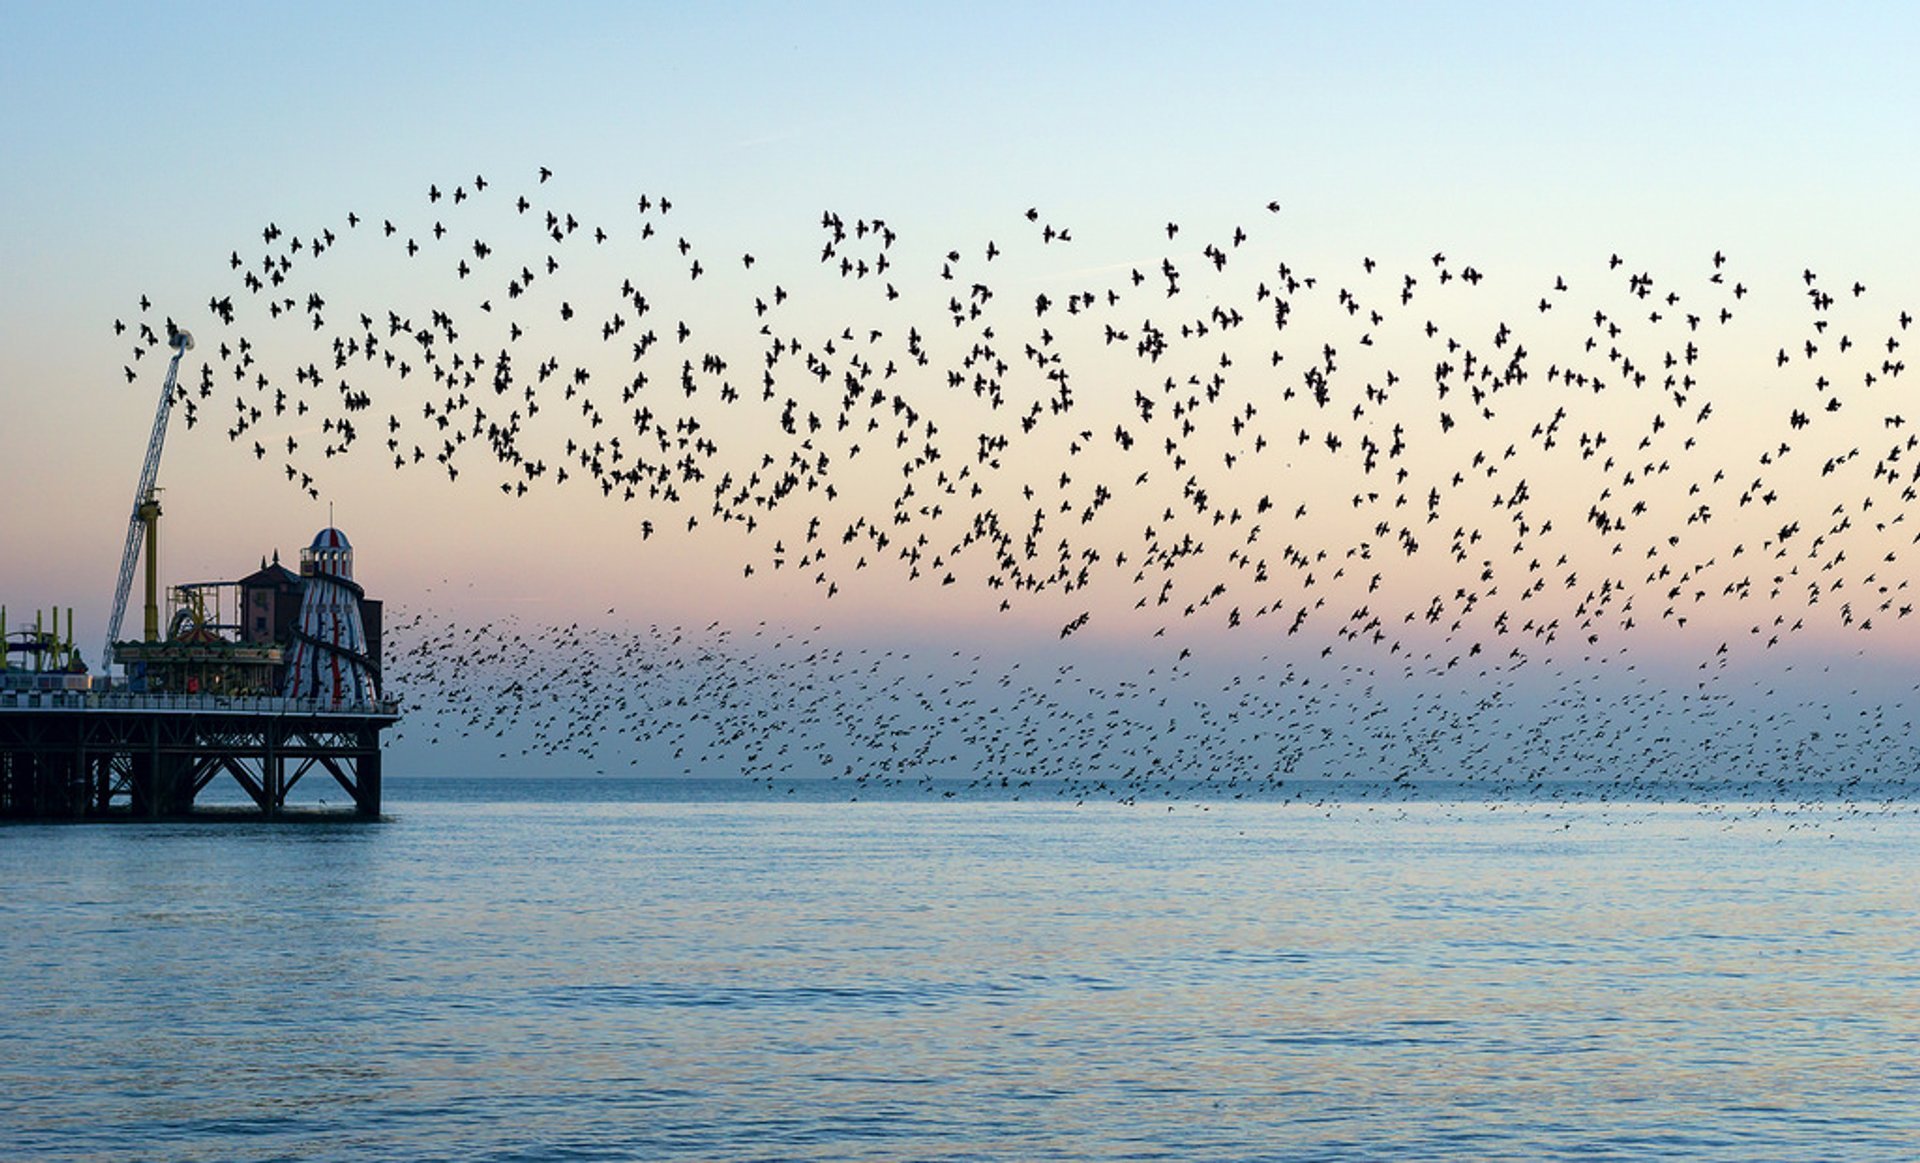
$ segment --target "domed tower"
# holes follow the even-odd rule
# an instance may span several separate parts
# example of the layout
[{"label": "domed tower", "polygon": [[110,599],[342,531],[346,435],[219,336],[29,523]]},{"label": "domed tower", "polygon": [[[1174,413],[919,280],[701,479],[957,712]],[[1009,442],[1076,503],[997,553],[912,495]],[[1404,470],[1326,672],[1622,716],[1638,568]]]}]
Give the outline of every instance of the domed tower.
[{"label": "domed tower", "polygon": [[285,696],[317,700],[325,707],[364,707],[378,698],[378,667],[371,657],[361,610],[363,589],[352,580],[352,548],[345,535],[331,525],[319,532],[301,556],[302,598],[286,668]]}]

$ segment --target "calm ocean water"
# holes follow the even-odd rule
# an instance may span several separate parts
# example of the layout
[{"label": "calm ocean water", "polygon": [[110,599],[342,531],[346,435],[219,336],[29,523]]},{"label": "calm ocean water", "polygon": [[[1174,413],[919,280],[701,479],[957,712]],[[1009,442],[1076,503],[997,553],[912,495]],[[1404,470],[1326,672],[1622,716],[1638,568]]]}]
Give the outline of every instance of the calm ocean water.
[{"label": "calm ocean water", "polygon": [[10,1158],[270,1159],[1423,1158],[1916,1158],[1920,1142],[1920,824],[1911,813],[1717,811],[1686,805],[1579,806],[1178,804],[1174,809],[1019,802],[808,802],[737,785],[396,783],[385,824],[0,828],[0,1154]]}]

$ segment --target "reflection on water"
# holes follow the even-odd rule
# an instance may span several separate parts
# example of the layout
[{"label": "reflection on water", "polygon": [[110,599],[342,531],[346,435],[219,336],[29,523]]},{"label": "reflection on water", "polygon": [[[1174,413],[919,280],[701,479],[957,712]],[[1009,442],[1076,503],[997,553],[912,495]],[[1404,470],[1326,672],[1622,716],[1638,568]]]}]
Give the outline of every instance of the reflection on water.
[{"label": "reflection on water", "polygon": [[526,789],[489,797],[396,798],[384,826],[17,827],[0,830],[0,968],[9,983],[0,1023],[0,1154],[234,1158],[374,1154],[392,1157],[1108,1157],[1661,1155],[1910,1157],[1920,1150],[1920,1025],[1915,823],[1905,816],[1805,829],[1686,807],[1499,812],[1445,805],[1333,811],[1246,804],[1162,811],[999,803],[554,802]]}]

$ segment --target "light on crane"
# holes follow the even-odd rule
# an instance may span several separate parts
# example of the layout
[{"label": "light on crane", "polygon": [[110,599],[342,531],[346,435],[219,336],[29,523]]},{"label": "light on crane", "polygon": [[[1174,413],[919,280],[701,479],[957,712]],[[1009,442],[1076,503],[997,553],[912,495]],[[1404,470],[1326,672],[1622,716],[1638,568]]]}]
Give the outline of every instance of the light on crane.
[{"label": "light on crane", "polygon": [[143,540],[147,547],[146,592],[144,635],[147,642],[159,639],[157,539],[157,520],[160,514],[155,485],[167,424],[173,402],[178,370],[183,357],[195,344],[189,332],[175,329],[169,332],[168,343],[174,350],[165,378],[129,522],[103,654],[102,672],[109,672],[115,660],[114,645],[118,638]]}]

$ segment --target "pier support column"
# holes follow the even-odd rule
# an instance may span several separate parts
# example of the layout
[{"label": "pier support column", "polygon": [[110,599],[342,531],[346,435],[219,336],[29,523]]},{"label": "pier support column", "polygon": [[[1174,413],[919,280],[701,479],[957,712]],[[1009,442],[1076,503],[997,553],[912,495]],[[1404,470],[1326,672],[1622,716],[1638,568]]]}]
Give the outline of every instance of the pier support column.
[{"label": "pier support column", "polygon": [[284,806],[286,793],[284,762],[282,748],[285,736],[284,725],[275,721],[263,730],[263,752],[261,762],[261,781],[265,796],[264,813],[270,816],[277,815]]},{"label": "pier support column", "polygon": [[359,754],[356,761],[355,798],[358,816],[372,818],[380,815],[382,791],[381,778],[381,755],[378,730],[369,728],[357,732]]},{"label": "pier support column", "polygon": [[167,809],[168,794],[165,767],[160,747],[160,723],[156,720],[147,724],[147,754],[143,772],[145,803],[149,817],[156,818],[163,816]]}]

